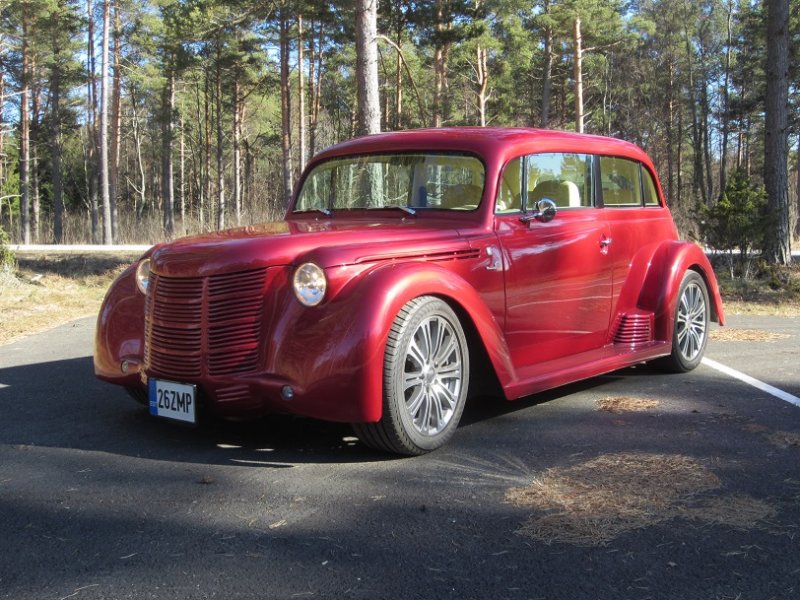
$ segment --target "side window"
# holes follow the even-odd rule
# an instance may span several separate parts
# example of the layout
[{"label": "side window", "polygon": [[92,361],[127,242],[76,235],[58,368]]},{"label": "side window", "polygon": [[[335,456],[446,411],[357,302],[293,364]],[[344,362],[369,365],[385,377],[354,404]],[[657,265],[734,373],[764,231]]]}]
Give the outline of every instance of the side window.
[{"label": "side window", "polygon": [[503,175],[497,197],[495,209],[496,213],[502,213],[517,212],[521,210],[522,168],[523,158],[517,158],[509,162],[504,169]]},{"label": "side window", "polygon": [[653,178],[649,171],[642,165],[641,170],[643,182],[644,200],[646,206],[659,206],[660,204],[656,186]]},{"label": "side window", "polygon": [[544,153],[531,155],[526,158],[525,183],[527,190],[527,208],[532,207],[538,201],[544,198],[548,198],[554,201],[559,209],[589,207],[593,206],[593,167],[593,159],[591,155],[564,153]]},{"label": "side window", "polygon": [[605,207],[612,207],[642,206],[642,188],[640,180],[640,166],[638,162],[616,157],[599,157],[603,201]]}]

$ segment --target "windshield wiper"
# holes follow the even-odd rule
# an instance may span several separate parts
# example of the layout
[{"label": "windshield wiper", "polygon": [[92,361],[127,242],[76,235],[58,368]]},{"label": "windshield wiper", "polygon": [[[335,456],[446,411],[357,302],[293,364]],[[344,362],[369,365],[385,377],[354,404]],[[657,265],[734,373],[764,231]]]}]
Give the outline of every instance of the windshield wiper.
[{"label": "windshield wiper", "polygon": [[372,207],[368,207],[367,210],[401,210],[411,215],[415,215],[417,211],[413,208],[405,205],[393,204],[387,204],[387,205]]}]

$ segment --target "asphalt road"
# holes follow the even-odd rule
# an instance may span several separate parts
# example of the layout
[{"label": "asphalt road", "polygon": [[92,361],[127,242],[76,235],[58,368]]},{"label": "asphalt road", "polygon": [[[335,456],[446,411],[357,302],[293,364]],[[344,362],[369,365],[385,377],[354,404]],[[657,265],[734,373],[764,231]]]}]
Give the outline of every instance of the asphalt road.
[{"label": "asphalt road", "polygon": [[[0,599],[311,598],[427,599],[610,598],[792,598],[800,593],[800,408],[704,365],[688,375],[663,375],[641,366],[515,402],[479,398],[468,407],[461,427],[447,448],[423,457],[397,460],[363,448],[345,426],[281,417],[254,423],[221,423],[196,430],[154,420],[119,389],[93,379],[91,357],[94,320],[84,319],[0,348]],[[800,397],[800,319],[730,317],[731,328],[750,330],[751,341],[712,341],[708,357]],[[535,480],[558,496],[558,480],[569,488],[573,504],[524,506],[509,501],[509,489],[527,487]],[[614,413],[598,409],[597,400],[630,397],[651,403],[647,411]],[[607,467],[621,457],[642,467],[633,471]],[[607,476],[611,487],[592,487],[598,475]]]}]

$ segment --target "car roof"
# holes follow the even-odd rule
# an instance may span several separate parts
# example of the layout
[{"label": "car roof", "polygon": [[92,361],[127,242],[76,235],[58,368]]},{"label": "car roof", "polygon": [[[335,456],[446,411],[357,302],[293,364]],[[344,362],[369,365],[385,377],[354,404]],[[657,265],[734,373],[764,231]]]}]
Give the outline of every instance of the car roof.
[{"label": "car roof", "polygon": [[318,154],[312,162],[317,162],[347,155],[422,151],[465,152],[478,155],[486,160],[491,157],[493,162],[497,160],[502,164],[512,158],[530,153],[559,152],[586,153],[626,157],[643,162],[654,171],[651,161],[643,150],[632,143],[608,137],[553,130],[524,128],[474,127],[448,127],[450,128],[420,129],[380,133],[353,139],[334,145]]}]

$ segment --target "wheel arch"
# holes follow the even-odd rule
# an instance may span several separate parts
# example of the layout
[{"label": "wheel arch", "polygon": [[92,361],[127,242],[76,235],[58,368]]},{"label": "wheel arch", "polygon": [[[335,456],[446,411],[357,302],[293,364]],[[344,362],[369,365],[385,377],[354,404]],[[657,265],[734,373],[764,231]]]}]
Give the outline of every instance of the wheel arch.
[{"label": "wheel arch", "polygon": [[660,244],[649,260],[646,273],[637,302],[638,307],[653,312],[655,316],[656,339],[671,341],[674,324],[674,316],[678,293],[684,274],[690,270],[697,272],[702,278],[706,286],[710,301],[711,319],[724,326],[725,318],[721,298],[712,266],[701,248],[691,242],[679,241],[671,241]]},{"label": "wheel arch", "polygon": [[[512,381],[515,375],[508,348],[500,325],[489,308],[475,289],[459,274],[434,263],[415,262],[383,265],[377,268],[357,283],[353,292],[357,297],[366,298],[379,296],[384,300],[367,308],[367,320],[379,326],[372,337],[370,355],[384,355],[388,333],[400,309],[413,299],[422,296],[434,296],[448,304],[458,317],[468,342],[470,353],[487,360],[480,360],[480,365],[487,365],[493,377],[502,388]],[[479,374],[481,370],[478,361],[471,361],[476,368],[473,372]]]}]

